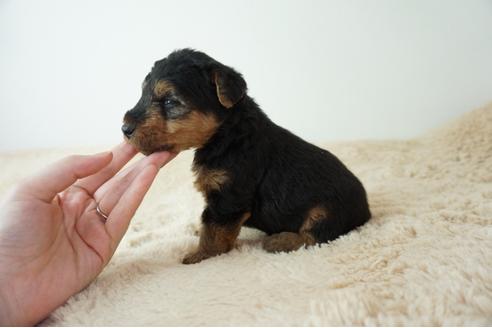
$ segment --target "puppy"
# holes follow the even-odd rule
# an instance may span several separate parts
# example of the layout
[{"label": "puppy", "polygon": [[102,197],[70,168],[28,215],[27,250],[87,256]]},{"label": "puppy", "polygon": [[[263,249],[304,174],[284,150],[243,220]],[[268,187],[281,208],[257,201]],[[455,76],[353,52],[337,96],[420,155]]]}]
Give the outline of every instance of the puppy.
[{"label": "puppy", "polygon": [[247,85],[241,74],[201,52],[189,49],[172,52],[168,57],[156,62],[150,73],[146,76],[142,86],[142,95],[135,107],[126,113],[122,130],[128,141],[144,154],[164,150],[178,152],[195,147],[193,170],[196,175],[195,187],[204,195],[206,206],[201,216],[202,227],[198,249],[185,257],[182,263],[191,264],[231,250],[243,225],[264,231],[268,235],[263,242],[263,248],[269,252],[292,251],[301,247],[331,241],[368,221],[371,216],[363,184],[334,155],[305,141],[271,121],[247,93]]}]

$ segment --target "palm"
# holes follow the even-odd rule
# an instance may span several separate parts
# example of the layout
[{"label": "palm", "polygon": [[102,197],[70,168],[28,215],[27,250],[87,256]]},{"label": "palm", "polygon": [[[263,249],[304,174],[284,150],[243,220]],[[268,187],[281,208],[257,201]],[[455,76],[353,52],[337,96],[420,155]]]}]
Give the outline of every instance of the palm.
[{"label": "palm", "polygon": [[[1,216],[9,219],[0,221],[0,280],[7,290],[6,294],[19,301],[14,306],[25,309],[24,318],[38,318],[60,305],[72,295],[87,286],[102,270],[109,261],[127,229],[130,220],[156,175],[159,167],[171,158],[168,154],[155,154],[145,158],[124,170],[116,174],[136,153],[132,146],[122,145],[113,152],[115,156],[84,165],[79,157],[66,160],[65,166],[76,168],[65,180],[58,181],[63,174],[52,168],[30,182],[25,183],[8,199]],[[97,203],[109,216],[107,223],[96,211]],[[57,168],[62,171],[67,168]]]},{"label": "palm", "polygon": [[[52,227],[47,226],[51,243],[41,256],[45,256],[46,260],[52,259],[54,265],[45,268],[47,276],[54,280],[62,278],[60,282],[67,286],[57,286],[56,290],[73,290],[77,291],[83,288],[99,274],[112,255],[111,240],[106,230],[104,223],[94,209],[96,205],[96,200],[83,189],[72,187],[60,196],[58,201],[53,203],[46,214],[57,213],[53,218]],[[63,277],[59,276],[63,271]]]},{"label": "palm", "polygon": [[[98,222],[97,213],[88,211],[87,205],[91,206],[96,202],[83,191],[74,188],[60,196],[61,204],[56,201],[49,205],[41,202],[28,204],[31,209],[27,211],[25,224],[30,224],[31,228],[28,233],[20,237],[26,239],[17,241],[20,246],[29,243],[34,247],[19,249],[17,253],[17,272],[25,272],[29,277],[18,277],[19,280],[30,281],[29,288],[35,288],[36,294],[43,295],[50,293],[57,293],[61,299],[66,299],[75,291],[79,291],[97,276],[110,256],[106,252],[105,263],[100,256],[104,249],[108,249],[109,239],[104,231],[104,224],[91,225],[88,230],[84,225],[91,222]],[[94,236],[89,236],[89,230],[93,230]],[[35,215],[39,219],[29,220]],[[75,203],[72,199],[78,199]]]}]

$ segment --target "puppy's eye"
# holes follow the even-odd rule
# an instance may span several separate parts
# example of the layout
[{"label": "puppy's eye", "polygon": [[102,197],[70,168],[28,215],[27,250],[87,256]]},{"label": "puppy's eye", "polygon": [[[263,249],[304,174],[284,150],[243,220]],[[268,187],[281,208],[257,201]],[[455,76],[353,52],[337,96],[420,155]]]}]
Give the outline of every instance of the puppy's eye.
[{"label": "puppy's eye", "polygon": [[180,104],[179,101],[172,99],[171,99],[167,98],[169,99],[164,99],[161,103],[164,107],[168,108],[176,106]]}]

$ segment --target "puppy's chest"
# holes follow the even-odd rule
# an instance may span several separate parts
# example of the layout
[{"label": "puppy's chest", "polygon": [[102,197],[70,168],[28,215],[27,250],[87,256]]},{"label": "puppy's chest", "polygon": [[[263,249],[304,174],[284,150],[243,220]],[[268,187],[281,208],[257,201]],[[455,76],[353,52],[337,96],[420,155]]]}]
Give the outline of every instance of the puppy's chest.
[{"label": "puppy's chest", "polygon": [[199,191],[205,196],[213,191],[220,191],[224,185],[228,183],[230,179],[230,177],[227,171],[222,169],[212,169],[207,167],[203,165],[198,165],[194,164],[192,169],[195,175],[195,180],[194,184],[195,188]]}]

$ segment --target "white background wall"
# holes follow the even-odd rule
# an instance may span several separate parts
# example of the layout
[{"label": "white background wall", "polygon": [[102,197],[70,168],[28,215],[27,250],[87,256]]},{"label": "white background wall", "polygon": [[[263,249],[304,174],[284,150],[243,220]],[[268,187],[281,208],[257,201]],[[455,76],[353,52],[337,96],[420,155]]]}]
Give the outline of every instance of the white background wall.
[{"label": "white background wall", "polygon": [[492,100],[492,1],[483,0],[403,1],[386,0],[360,1],[287,0],[129,1],[26,1],[0,0],[0,150],[41,147],[67,147],[83,145],[109,145],[121,140],[120,125],[123,114],[139,100],[141,82],[156,60],[181,47],[194,47],[241,71],[248,81],[250,92],[272,119],[308,140],[315,141],[364,138],[405,138],[415,136],[462,113]]}]

